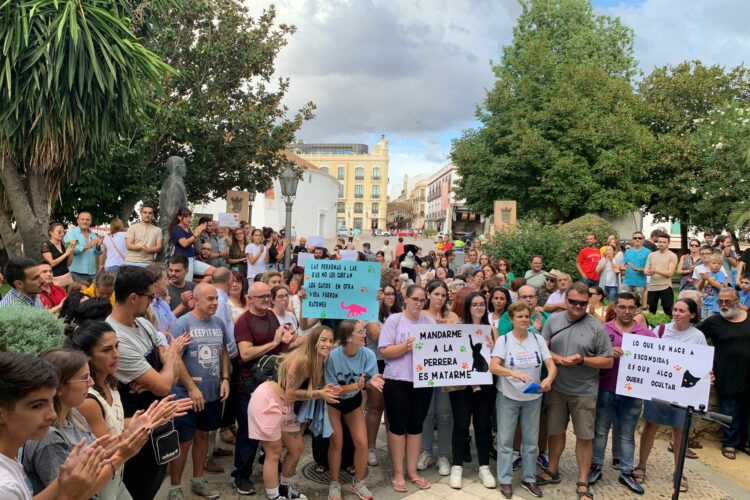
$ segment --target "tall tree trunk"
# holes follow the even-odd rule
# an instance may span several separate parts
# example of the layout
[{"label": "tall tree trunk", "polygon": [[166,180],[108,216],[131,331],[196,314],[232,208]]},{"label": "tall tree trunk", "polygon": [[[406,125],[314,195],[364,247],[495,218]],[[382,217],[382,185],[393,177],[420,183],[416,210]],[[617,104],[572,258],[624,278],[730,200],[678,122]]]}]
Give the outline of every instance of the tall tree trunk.
[{"label": "tall tree trunk", "polygon": [[135,205],[137,202],[137,200],[133,201],[134,200],[126,200],[121,208],[119,216],[122,221],[125,225],[125,226],[129,226],[129,221],[133,213]]},{"label": "tall tree trunk", "polygon": [[23,254],[32,258],[40,258],[41,243],[47,239],[47,232],[49,224],[49,206],[45,186],[45,179],[43,174],[28,174],[25,184],[16,162],[4,154],[0,163],[0,179],[16,224],[16,230],[20,235],[23,245]]},{"label": "tall tree trunk", "polygon": [[688,221],[681,218],[679,219],[680,223],[681,247],[681,254],[687,254],[688,250]]},{"label": "tall tree trunk", "polygon": [[13,227],[10,218],[5,210],[0,209],[0,236],[2,239],[2,243],[9,258],[15,257],[23,255],[23,247],[21,238],[17,231]]}]

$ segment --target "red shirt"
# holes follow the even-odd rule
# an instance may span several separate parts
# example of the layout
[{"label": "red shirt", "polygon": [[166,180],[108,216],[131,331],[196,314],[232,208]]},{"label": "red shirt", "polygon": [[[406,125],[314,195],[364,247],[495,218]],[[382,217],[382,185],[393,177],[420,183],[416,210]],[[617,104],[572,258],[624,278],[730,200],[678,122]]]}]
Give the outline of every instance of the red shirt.
[{"label": "red shirt", "polygon": [[[273,341],[277,329],[279,328],[280,324],[275,314],[269,309],[264,316],[257,316],[248,310],[239,318],[235,324],[234,330],[235,340],[239,347],[239,342],[251,342],[253,346],[259,346],[267,344]],[[257,362],[257,358],[247,361],[240,359],[240,374],[242,378],[248,377],[252,375],[252,367]],[[278,354],[282,352],[282,344],[279,345],[266,354]]]},{"label": "red shirt", "polygon": [[585,278],[596,281],[600,279],[599,275],[596,270],[596,266],[601,258],[601,254],[599,249],[590,247],[585,247],[578,253],[577,262],[583,271]]},{"label": "red shirt", "polygon": [[62,287],[52,284],[51,284],[49,293],[43,290],[39,291],[38,295],[42,303],[45,308],[50,309],[57,306],[65,299],[67,295],[65,291]]}]

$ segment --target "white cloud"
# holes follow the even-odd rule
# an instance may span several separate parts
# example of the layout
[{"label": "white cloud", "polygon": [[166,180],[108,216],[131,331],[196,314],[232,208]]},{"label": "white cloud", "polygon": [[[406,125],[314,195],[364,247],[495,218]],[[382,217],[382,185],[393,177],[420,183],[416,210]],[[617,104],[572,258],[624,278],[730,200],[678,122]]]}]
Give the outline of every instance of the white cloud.
[{"label": "white cloud", "polygon": [[[277,58],[277,74],[291,78],[291,86],[285,102],[293,111],[312,99],[318,106],[316,119],[304,125],[298,136],[308,142],[366,142],[382,133],[391,139],[391,182],[402,182],[404,173],[430,172],[444,165],[450,147],[448,140],[474,124],[474,111],[494,82],[489,60],[500,61],[502,47],[512,41],[512,30],[520,10],[516,0],[277,0],[276,4],[279,22],[294,24],[298,30]],[[634,5],[625,1],[615,6],[597,9],[598,13],[620,16],[623,22],[636,31],[635,56],[646,73],[656,65],[675,64],[687,59],[700,59],[706,64],[736,65],[742,63],[750,45],[746,24],[750,16],[750,2],[733,0],[647,0]],[[272,1],[247,2],[254,16]]]}]

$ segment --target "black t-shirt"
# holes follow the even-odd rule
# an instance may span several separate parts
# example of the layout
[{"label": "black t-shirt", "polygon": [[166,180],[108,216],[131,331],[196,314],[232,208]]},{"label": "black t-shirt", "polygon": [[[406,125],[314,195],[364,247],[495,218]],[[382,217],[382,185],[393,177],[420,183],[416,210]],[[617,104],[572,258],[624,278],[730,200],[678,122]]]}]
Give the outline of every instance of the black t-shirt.
[{"label": "black t-shirt", "polygon": [[[53,260],[57,259],[64,254],[65,248],[63,244],[63,252],[57,249],[57,247],[50,241],[46,241],[41,244],[41,254],[50,253]],[[67,259],[63,259],[63,260],[53,267],[52,266],[53,276],[56,277],[63,276],[69,272],[67,265]]]},{"label": "black t-shirt", "polygon": [[739,258],[739,260],[743,262],[744,266],[743,273],[749,273],[750,271],[750,248],[748,248],[743,251]]},{"label": "black t-shirt", "polygon": [[658,251],[656,245],[649,240],[645,240],[643,246],[647,248],[652,252]]},{"label": "black t-shirt", "polygon": [[714,357],[715,386],[720,396],[727,396],[750,393],[750,313],[744,321],[737,323],[731,322],[716,314],[706,319],[697,326],[711,342],[715,348]]},{"label": "black t-shirt", "polygon": [[[186,291],[192,291],[195,287],[195,283],[191,281],[186,280],[184,288],[178,288],[170,283],[168,286],[168,292],[170,299],[170,309],[173,311],[182,303],[181,294]],[[183,314],[188,311],[186,308]]]}]

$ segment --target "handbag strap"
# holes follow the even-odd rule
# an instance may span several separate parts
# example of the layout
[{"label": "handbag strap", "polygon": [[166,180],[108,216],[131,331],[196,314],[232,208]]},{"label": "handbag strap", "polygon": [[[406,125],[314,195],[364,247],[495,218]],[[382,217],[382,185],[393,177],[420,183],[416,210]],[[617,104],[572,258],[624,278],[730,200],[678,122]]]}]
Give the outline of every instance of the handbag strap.
[{"label": "handbag strap", "polygon": [[117,253],[124,262],[125,258],[125,257],[119,249],[114,241],[114,240],[111,235],[112,234],[108,234],[107,236],[110,240],[111,241],[114,248]]},{"label": "handbag strap", "polygon": [[564,331],[569,329],[582,320],[589,314],[587,313],[586,313],[578,319],[557,331],[551,334],[550,337],[549,341],[550,341],[558,334]]}]

